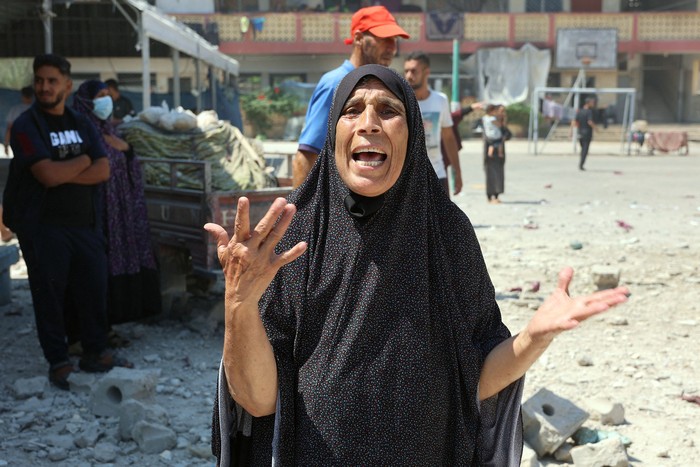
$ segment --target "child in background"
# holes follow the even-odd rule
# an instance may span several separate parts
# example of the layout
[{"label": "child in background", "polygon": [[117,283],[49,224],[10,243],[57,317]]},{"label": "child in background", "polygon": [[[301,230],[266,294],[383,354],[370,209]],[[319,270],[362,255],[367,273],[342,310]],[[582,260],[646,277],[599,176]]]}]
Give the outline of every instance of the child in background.
[{"label": "child in background", "polygon": [[493,157],[494,153],[498,152],[499,157],[503,157],[502,147],[503,145],[503,135],[502,126],[503,119],[499,119],[498,114],[498,105],[489,104],[486,109],[486,115],[482,119],[482,123],[485,139],[487,143],[487,157]]}]

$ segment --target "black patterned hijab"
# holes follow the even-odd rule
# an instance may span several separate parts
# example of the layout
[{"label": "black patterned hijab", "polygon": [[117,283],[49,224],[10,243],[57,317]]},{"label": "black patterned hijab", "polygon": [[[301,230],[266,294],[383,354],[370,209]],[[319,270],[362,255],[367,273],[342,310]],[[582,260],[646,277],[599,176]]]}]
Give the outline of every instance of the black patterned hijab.
[{"label": "black patterned hijab", "polygon": [[[494,293],[473,228],[465,214],[451,202],[441,186],[427,156],[420,110],[412,88],[396,72],[380,65],[366,65],[351,71],[337,87],[329,119],[329,137],[305,183],[288,198],[297,206],[297,214],[278,248],[284,251],[302,240],[309,243],[305,255],[281,269],[260,302],[261,316],[277,360],[280,395],[273,443],[269,437],[275,416],[253,420],[252,464],[268,465],[272,454],[279,465],[481,465],[486,461],[478,440],[484,436],[477,392],[480,370],[487,352],[510,335],[501,319]],[[359,82],[368,75],[376,77],[405,104],[409,134],[406,159],[399,179],[381,198],[354,199],[337,172],[334,151],[336,126],[343,106]],[[359,206],[364,215],[352,214],[348,208]]]}]

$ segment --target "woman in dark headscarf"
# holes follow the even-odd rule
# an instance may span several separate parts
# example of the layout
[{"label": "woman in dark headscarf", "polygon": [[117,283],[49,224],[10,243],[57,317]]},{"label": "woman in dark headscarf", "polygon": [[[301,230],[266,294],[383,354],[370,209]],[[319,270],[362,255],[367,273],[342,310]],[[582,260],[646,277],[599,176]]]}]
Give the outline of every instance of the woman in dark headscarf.
[{"label": "woman in dark headscarf", "polygon": [[[74,97],[73,108],[86,115],[102,135],[110,166],[110,180],[103,185],[102,200],[103,205],[102,214],[105,234],[107,239],[109,274],[109,290],[108,307],[110,324],[117,324],[135,320],[157,314],[161,309],[161,301],[158,269],[151,241],[140,165],[129,145],[121,139],[109,119],[112,107],[106,84],[97,80],[88,80],[80,86]],[[121,342],[111,342],[117,345]]]},{"label": "woman in dark headscarf", "polygon": [[570,269],[563,274],[560,289],[538,311],[522,336],[513,338],[503,324],[477,240],[469,220],[442,189],[427,157],[420,111],[412,89],[397,73],[380,65],[367,65],[350,72],[337,87],[329,119],[329,133],[323,151],[305,182],[286,200],[278,199],[253,231],[249,226],[249,203],[244,197],[239,201],[234,235],[230,242],[224,228],[210,223],[204,227],[216,237],[226,280],[226,329],[213,426],[213,450],[222,465],[359,465],[519,465],[522,444],[519,414],[522,375],[557,333],[590,315],[625,300],[625,288],[572,301],[563,290],[571,278]]}]

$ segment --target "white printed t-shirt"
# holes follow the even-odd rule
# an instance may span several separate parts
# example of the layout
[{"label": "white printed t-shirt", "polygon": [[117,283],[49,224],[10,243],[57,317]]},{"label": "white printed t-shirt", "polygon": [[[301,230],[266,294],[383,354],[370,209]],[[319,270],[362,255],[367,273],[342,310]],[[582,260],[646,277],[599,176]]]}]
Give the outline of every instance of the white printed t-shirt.
[{"label": "white printed t-shirt", "polygon": [[453,125],[447,96],[443,93],[429,89],[430,93],[427,99],[418,101],[422,116],[424,128],[426,145],[429,159],[439,179],[443,179],[447,177],[441,151],[441,132],[442,128],[452,127]]}]

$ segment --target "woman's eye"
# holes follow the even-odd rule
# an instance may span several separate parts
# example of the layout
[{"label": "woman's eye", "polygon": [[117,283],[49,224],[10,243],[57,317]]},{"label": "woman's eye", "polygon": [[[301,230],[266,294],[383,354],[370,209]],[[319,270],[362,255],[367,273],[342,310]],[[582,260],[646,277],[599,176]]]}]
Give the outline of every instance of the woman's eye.
[{"label": "woman's eye", "polygon": [[361,112],[358,108],[354,107],[349,107],[343,111],[343,115],[346,116],[348,116],[359,115]]}]

